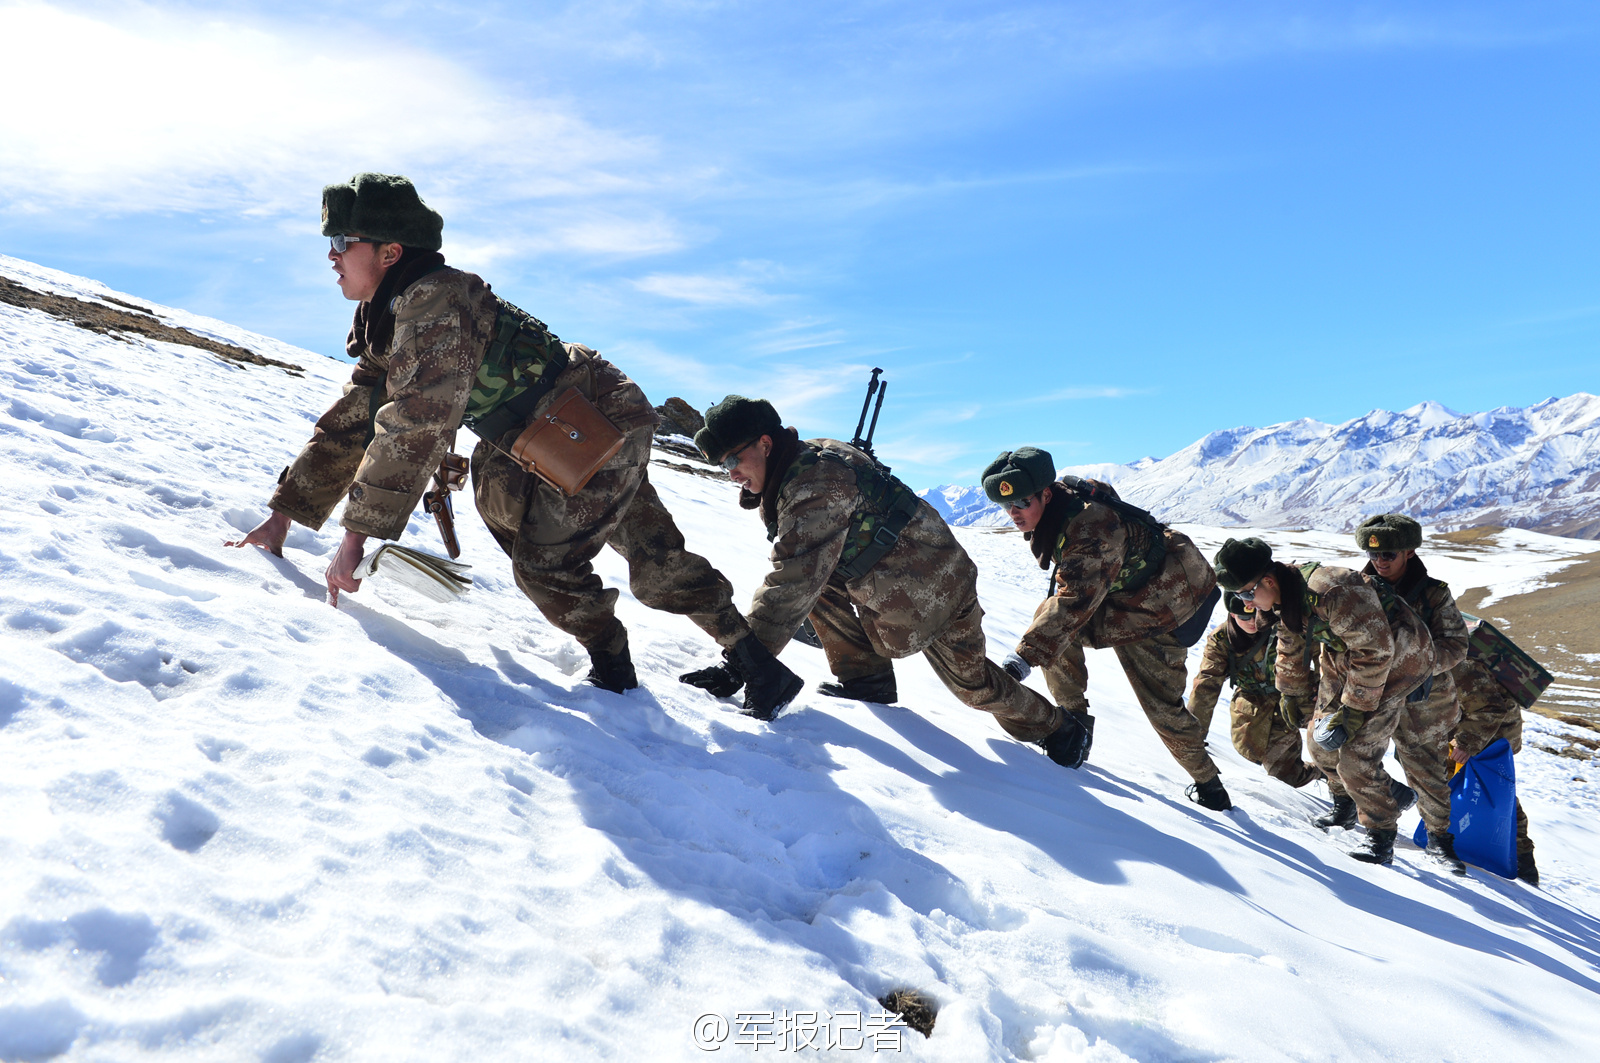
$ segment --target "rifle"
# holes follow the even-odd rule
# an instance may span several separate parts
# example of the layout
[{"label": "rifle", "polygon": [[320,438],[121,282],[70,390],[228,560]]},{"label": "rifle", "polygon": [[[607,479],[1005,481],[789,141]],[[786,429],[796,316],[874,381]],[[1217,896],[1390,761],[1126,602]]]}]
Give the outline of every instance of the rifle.
[{"label": "rifle", "polygon": [[[887,389],[887,382],[880,383],[879,378],[884,371],[880,368],[873,368],[855,434],[851,441],[851,446],[862,451],[877,462],[876,456],[873,450],[872,441]],[[866,424],[867,412],[876,393],[877,399],[876,405],[872,410],[871,424],[867,428],[865,437],[862,436],[862,427]],[[882,466],[883,470],[888,473],[888,466]]]},{"label": "rifle", "polygon": [[423,500],[425,510],[434,517],[449,557],[454,560],[460,556],[461,550],[454,524],[452,503],[449,496],[451,491],[460,491],[464,486],[469,464],[467,458],[452,453],[445,455],[433,476],[434,489],[424,493]]}]

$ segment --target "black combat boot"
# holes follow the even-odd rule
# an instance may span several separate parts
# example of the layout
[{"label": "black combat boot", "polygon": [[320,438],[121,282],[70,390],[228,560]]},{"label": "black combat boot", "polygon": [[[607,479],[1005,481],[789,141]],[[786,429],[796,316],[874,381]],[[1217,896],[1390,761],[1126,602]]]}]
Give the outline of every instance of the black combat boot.
[{"label": "black combat boot", "polygon": [[1403,812],[1415,805],[1417,798],[1416,792],[1406,784],[1398,780],[1391,778],[1389,786],[1390,795],[1395,801],[1398,807],[1398,812]]},{"label": "black combat boot", "polygon": [[819,684],[817,692],[826,696],[888,705],[896,702],[897,690],[893,669],[882,673],[834,682]]},{"label": "black combat boot", "polygon": [[1429,831],[1425,855],[1444,866],[1453,874],[1463,876],[1467,874],[1467,866],[1455,852],[1452,833],[1446,832],[1436,833]]},{"label": "black combat boot", "polygon": [[743,713],[768,722],[797,695],[803,687],[803,680],[775,658],[755,634],[746,636],[732,648],[728,663],[745,680]]},{"label": "black combat boot", "polygon": [[1334,827],[1349,829],[1356,825],[1358,818],[1357,808],[1352,798],[1347,795],[1335,795],[1332,809],[1323,815],[1312,819],[1313,825],[1325,830]]},{"label": "black combat boot", "polygon": [[1396,830],[1371,829],[1367,831],[1365,843],[1361,846],[1350,851],[1349,855],[1359,861],[1374,864],[1391,864],[1393,860],[1393,847],[1397,834]]},{"label": "black combat boot", "polygon": [[1516,878],[1536,888],[1539,884],[1539,873],[1535,863],[1534,854],[1530,852],[1519,852]]},{"label": "black combat boot", "polygon": [[1093,741],[1094,717],[1086,711],[1063,711],[1063,721],[1057,729],[1040,741],[1048,757],[1062,766],[1077,769],[1087,760]]},{"label": "black combat boot", "polygon": [[1228,794],[1219,776],[1205,782],[1192,784],[1186,788],[1185,795],[1192,801],[1208,809],[1215,811],[1228,811],[1234,807]]},{"label": "black combat boot", "polygon": [[606,648],[588,648],[592,666],[585,679],[586,683],[616,693],[637,688],[639,684],[630,654],[626,632],[622,631],[620,635],[606,640]]}]

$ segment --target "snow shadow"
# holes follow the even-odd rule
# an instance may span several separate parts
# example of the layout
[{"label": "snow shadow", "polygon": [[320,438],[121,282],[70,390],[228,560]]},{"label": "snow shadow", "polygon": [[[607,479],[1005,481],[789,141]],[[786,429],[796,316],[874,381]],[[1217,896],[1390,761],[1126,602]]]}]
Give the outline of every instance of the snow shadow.
[{"label": "snow shadow", "polygon": [[12,920],[0,934],[0,939],[26,951],[37,952],[68,942],[77,950],[100,953],[101,957],[96,967],[96,976],[101,985],[110,988],[126,985],[137,977],[144,957],[159,941],[159,933],[150,918],[142,913],[124,914],[98,908],[56,921],[35,921],[19,917]]},{"label": "snow shadow", "polygon": [[1075,875],[1099,884],[1114,885],[1128,881],[1121,865],[1126,862],[1152,863],[1172,868],[1189,878],[1239,894],[1244,888],[1211,853],[1094,798],[1094,791],[1132,793],[1127,785],[1089,764],[1076,770],[1061,767],[1036,750],[1001,735],[990,744],[1003,761],[998,765],[913,711],[885,706],[869,706],[877,717],[910,745],[955,770],[944,774],[928,771],[899,749],[857,731],[850,743],[888,767],[926,782],[943,807],[998,831],[1023,839]]},{"label": "snow shadow", "polygon": [[62,999],[34,1005],[16,1005],[0,1007],[0,1059],[32,1062],[51,1059],[68,1051],[89,1020],[66,1000]]},{"label": "snow shadow", "polygon": [[[872,997],[884,991],[854,935],[827,932],[844,908],[881,903],[887,895],[924,916],[938,909],[975,926],[992,927],[997,917],[991,906],[974,902],[964,885],[939,863],[899,844],[868,805],[839,788],[832,776],[839,768],[823,742],[856,743],[859,731],[815,713],[798,734],[789,733],[793,715],[758,730],[713,720],[709,739],[673,719],[644,687],[619,695],[582,685],[569,690],[531,673],[503,650],[495,650],[499,670],[478,663],[391,618],[357,606],[348,610],[374,642],[395,653],[432,682],[483,737],[539,757],[540,769],[566,781],[585,825],[604,834],[637,870],[661,889],[723,910],[765,937],[777,937],[815,954]],[[825,905],[831,918],[811,924]]]},{"label": "snow shadow", "polygon": [[0,678],[0,728],[6,727],[22,708],[24,700],[24,693],[23,688],[8,680]]}]

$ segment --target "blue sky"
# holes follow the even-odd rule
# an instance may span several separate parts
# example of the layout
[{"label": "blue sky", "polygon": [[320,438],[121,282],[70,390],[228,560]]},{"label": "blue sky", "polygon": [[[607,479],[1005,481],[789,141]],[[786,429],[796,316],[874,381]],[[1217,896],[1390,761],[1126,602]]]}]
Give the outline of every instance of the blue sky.
[{"label": "blue sky", "polygon": [[351,312],[334,287],[318,228],[319,187],[363,169],[408,173],[446,220],[444,252],[569,339],[602,349],[660,401],[676,393],[702,408],[731,391],[768,396],[805,435],[850,435],[869,366],[884,366],[890,385],[879,450],[914,486],[970,482],[998,449],[1044,444],[1062,464],[1164,456],[1211,430],[1313,417],[1330,422],[1431,399],[1465,412],[1594,389],[1600,348],[1600,8],[1590,3],[947,3],[408,3],[38,4],[0,3],[0,250],[336,354]]}]

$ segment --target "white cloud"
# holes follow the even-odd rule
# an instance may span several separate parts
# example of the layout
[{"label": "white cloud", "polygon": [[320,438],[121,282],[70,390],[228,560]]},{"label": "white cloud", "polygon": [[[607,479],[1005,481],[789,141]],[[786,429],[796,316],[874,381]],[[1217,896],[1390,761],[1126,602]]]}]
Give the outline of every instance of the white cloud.
[{"label": "white cloud", "polygon": [[[258,215],[299,214],[312,226],[321,185],[363,170],[410,173],[449,223],[453,206],[585,196],[634,188],[655,152],[652,142],[606,133],[556,104],[513,99],[458,66],[397,42],[279,29],[146,7],[130,7],[114,17],[83,14],[27,2],[0,5],[0,140],[0,193],[14,210],[69,209],[98,212],[227,211]],[[616,220],[575,225],[556,237],[565,246],[636,254],[678,246],[668,222]]]},{"label": "white cloud", "polygon": [[654,273],[633,282],[634,287],[646,293],[703,306],[753,305],[770,302],[774,297],[756,287],[747,279],[735,277],[704,275]]}]

